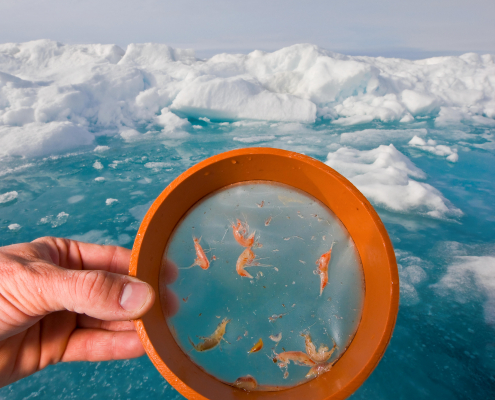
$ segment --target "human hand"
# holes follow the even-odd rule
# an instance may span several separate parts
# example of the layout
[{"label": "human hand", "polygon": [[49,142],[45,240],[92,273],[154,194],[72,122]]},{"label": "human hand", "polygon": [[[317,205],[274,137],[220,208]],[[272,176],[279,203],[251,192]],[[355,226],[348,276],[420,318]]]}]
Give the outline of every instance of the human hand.
[{"label": "human hand", "polygon": [[46,236],[29,243],[17,244],[0,248],[0,388],[59,361],[99,361],[132,358],[143,355],[144,351],[131,321],[145,314],[152,306],[155,296],[151,286],[127,275],[131,251],[117,246],[102,246]]}]

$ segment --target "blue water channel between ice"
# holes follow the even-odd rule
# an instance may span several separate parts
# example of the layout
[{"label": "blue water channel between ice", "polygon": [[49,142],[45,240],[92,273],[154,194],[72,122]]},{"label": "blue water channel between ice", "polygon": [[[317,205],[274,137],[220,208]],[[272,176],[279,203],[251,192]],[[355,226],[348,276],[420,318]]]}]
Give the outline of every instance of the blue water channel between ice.
[{"label": "blue water channel between ice", "polygon": [[[62,236],[102,244],[117,244],[131,249],[140,222],[151,203],[174,178],[199,161],[227,150],[256,145],[275,147],[300,152],[325,162],[328,154],[341,147],[341,133],[373,129],[388,133],[346,144],[361,152],[391,144],[425,174],[414,179],[434,187],[462,213],[440,218],[410,209],[394,209],[381,202],[373,201],[395,246],[401,281],[401,304],[393,337],[383,358],[367,381],[352,395],[351,399],[487,399],[495,393],[494,267],[495,241],[494,154],[488,138],[495,133],[495,129],[461,124],[455,129],[435,127],[432,121],[426,118],[408,126],[428,130],[428,137],[455,147],[461,131],[463,144],[459,148],[459,160],[451,163],[441,156],[409,145],[403,139],[405,126],[393,123],[372,123],[351,127],[343,127],[325,123],[298,125],[293,129],[276,130],[268,124],[245,126],[190,120],[193,126],[201,126],[179,140],[150,135],[141,140],[126,142],[115,136],[98,136],[94,144],[71,153],[40,159],[11,158],[3,162],[0,194],[16,191],[18,196],[0,204],[0,236],[2,245],[28,241],[44,235]],[[89,363],[58,364],[0,390],[0,399],[88,399],[105,397],[114,399],[183,398],[160,375],[145,356],[136,360]],[[93,151],[95,145],[109,146],[101,151]]]}]

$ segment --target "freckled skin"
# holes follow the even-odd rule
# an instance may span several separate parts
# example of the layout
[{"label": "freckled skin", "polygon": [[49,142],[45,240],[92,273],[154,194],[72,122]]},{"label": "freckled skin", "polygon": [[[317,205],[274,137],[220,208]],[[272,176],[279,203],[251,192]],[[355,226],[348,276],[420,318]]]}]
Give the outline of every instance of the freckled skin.
[{"label": "freckled skin", "polygon": [[226,329],[226,325],[232,320],[225,318],[218,325],[215,331],[211,336],[206,338],[202,338],[203,342],[198,343],[200,344],[195,345],[189,337],[189,341],[196,351],[200,352],[205,351],[212,349],[218,345],[221,340],[225,340],[223,337],[225,333]]}]

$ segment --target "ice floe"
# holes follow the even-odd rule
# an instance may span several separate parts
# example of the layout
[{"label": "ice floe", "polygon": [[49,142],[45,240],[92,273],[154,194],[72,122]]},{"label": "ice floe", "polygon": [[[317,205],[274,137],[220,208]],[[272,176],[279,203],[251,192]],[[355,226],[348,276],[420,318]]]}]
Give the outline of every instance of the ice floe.
[{"label": "ice floe", "polygon": [[458,156],[457,149],[444,145],[438,145],[435,140],[429,139],[426,142],[422,137],[415,136],[407,143],[411,146],[430,153],[440,156],[445,156],[448,161],[454,162],[458,162]]},{"label": "ice floe", "polygon": [[409,158],[397,150],[391,143],[389,146],[382,145],[372,150],[360,150],[344,147],[328,154],[326,164],[335,169],[347,178],[372,202],[378,206],[397,212],[411,212],[423,214],[436,218],[458,217],[462,215],[462,211],[450,203],[439,191],[429,184],[412,179],[426,179],[426,174],[412,163]]},{"label": "ice floe", "polygon": [[486,298],[484,305],[485,321],[490,324],[495,324],[495,256],[457,256],[449,266],[446,273],[437,284],[432,286],[439,294],[444,295],[450,294],[457,302],[464,303],[471,301],[475,297],[481,295]]},{"label": "ice floe", "polygon": [[18,197],[18,192],[16,191],[11,191],[0,195],[0,204],[5,203],[7,203],[14,200]]},{"label": "ice floe", "polygon": [[435,119],[438,126],[463,123],[495,126],[495,56],[472,54],[416,60],[351,56],[334,53],[309,44],[294,45],[270,53],[256,50],[249,54],[219,54],[205,60],[196,58],[192,50],[175,49],[162,44],[131,44],[124,50],[114,45],[65,45],[47,39],[23,43],[0,44],[0,155],[43,156],[90,144],[100,132],[113,132],[128,141],[141,137],[143,129],[160,132],[169,139],[185,139],[192,128],[186,117],[215,121],[260,120],[311,123],[318,119],[328,119],[337,125],[348,126],[376,121],[409,123],[427,116]]}]

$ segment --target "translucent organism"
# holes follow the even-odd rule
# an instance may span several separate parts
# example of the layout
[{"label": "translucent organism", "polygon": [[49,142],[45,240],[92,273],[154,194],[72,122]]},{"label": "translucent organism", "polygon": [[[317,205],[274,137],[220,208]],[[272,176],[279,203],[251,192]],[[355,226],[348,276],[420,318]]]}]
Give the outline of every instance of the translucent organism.
[{"label": "translucent organism", "polygon": [[241,377],[237,378],[233,385],[233,386],[246,390],[253,390],[257,388],[258,384],[256,380],[253,376],[249,375],[248,375]]},{"label": "translucent organism", "polygon": [[249,234],[249,226],[247,222],[248,221],[242,222],[238,218],[236,224],[232,223],[231,225],[233,230],[233,235],[238,244],[244,247],[252,247],[255,242],[255,231]]},{"label": "translucent organism", "polygon": [[277,343],[282,339],[282,332],[277,333],[279,334],[270,335],[269,338],[273,341]]},{"label": "translucent organism", "polygon": [[[196,259],[195,259],[193,264],[189,267],[183,268],[178,268],[181,269],[188,269],[197,266],[201,267],[203,270],[207,270],[210,266],[210,262],[207,257],[200,243],[201,240],[201,236],[199,239],[193,236],[194,246],[196,254]],[[216,260],[216,257],[214,256],[213,260]]]},{"label": "translucent organism", "polygon": [[329,348],[321,343],[317,352],[316,348],[312,341],[311,337],[309,333],[301,333],[301,336],[305,338],[305,344],[306,352],[311,359],[317,363],[321,363],[326,361],[330,358],[337,347],[335,340],[332,349],[329,350]]},{"label": "translucent organism", "polygon": [[196,345],[192,341],[189,337],[189,341],[195,350],[199,352],[206,351],[212,349],[218,345],[222,339],[228,343],[223,337],[225,334],[226,329],[226,325],[232,320],[230,319],[224,318],[218,325],[216,329],[213,334],[208,337],[200,337],[203,341]]},{"label": "translucent organism", "polygon": [[287,351],[279,354],[276,354],[272,361],[280,363],[277,365],[281,368],[286,368],[291,361],[297,365],[308,366],[312,367],[317,363],[311,359],[307,354],[301,351]]},{"label": "translucent organism", "polygon": [[328,266],[330,262],[331,258],[332,249],[335,242],[333,242],[331,247],[329,251],[321,255],[319,259],[316,262],[317,268],[315,272],[316,274],[320,275],[320,297],[322,293],[328,282]]}]

